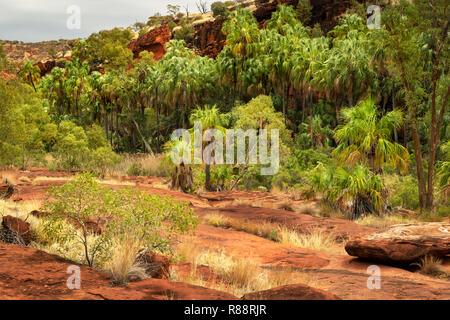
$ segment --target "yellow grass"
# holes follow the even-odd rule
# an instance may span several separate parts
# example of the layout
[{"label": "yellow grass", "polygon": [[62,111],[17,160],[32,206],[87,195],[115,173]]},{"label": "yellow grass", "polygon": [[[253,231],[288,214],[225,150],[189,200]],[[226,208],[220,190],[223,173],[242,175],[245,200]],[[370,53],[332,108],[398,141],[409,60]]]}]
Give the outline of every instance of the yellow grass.
[{"label": "yellow grass", "polygon": [[104,270],[111,274],[114,284],[122,285],[128,282],[131,277],[141,280],[147,278],[145,267],[136,263],[136,258],[141,246],[138,242],[128,238],[122,240],[116,239],[113,242],[113,248],[110,259],[104,264]]},{"label": "yellow grass", "polygon": [[165,155],[161,154],[157,155],[143,154],[145,155],[130,155],[126,154],[122,156],[121,161],[115,168],[107,170],[107,175],[112,177],[117,176],[115,177],[126,176],[128,170],[133,164],[138,163],[143,171],[144,171],[150,176],[165,176],[170,169],[165,167],[162,162],[163,162]]},{"label": "yellow grass", "polygon": [[442,265],[442,261],[440,258],[430,255],[426,255],[428,256],[423,257],[419,262],[414,264],[415,265],[419,267],[418,273],[419,272],[426,275],[439,278],[444,277],[450,277],[450,274],[447,274],[444,270]]},{"label": "yellow grass", "polygon": [[317,251],[321,251],[339,254],[346,254],[345,249],[345,243],[338,241],[336,235],[331,232],[326,232],[319,229],[312,229],[305,233],[300,233],[297,231],[280,225],[267,222],[254,222],[238,219],[229,218],[216,213],[214,214],[206,215],[202,220],[207,224],[223,228],[231,228],[238,231],[242,231],[272,240],[280,243]]},{"label": "yellow grass", "polygon": [[277,238],[278,242],[286,245],[290,245],[307,249],[318,251],[328,252],[336,254],[346,254],[345,249],[345,243],[339,242],[337,241],[337,237],[332,233],[328,233],[322,230],[318,229],[313,229],[306,233],[300,233],[296,231],[285,228],[280,228],[277,234]]},{"label": "yellow grass", "polygon": [[34,179],[33,178],[32,184],[35,185],[41,185],[39,184],[43,181],[67,181],[67,182],[73,179],[72,177],[53,177],[39,176]]},{"label": "yellow grass", "polygon": [[23,176],[19,178],[19,181],[25,183],[31,183],[31,182],[30,178],[26,177],[27,176]]},{"label": "yellow grass", "polygon": [[386,229],[393,225],[400,224],[416,223],[420,221],[415,218],[406,216],[396,215],[368,215],[358,219],[353,222],[364,226],[382,229]]},{"label": "yellow grass", "polygon": [[[227,254],[223,251],[215,251],[207,248],[203,248],[189,241],[185,241],[178,246],[177,250],[178,254],[184,256],[186,260],[192,264],[191,272],[188,276],[183,278],[176,274],[172,275],[171,280],[176,281],[181,281],[192,284],[206,286],[210,288],[227,292],[241,298],[246,293],[265,290],[285,285],[297,283],[303,283],[309,285],[313,284],[313,279],[309,273],[298,271],[294,272],[289,267],[281,270],[268,270],[261,267],[259,261],[251,258],[243,259],[237,258]],[[224,279],[220,282],[214,281],[209,283],[196,274],[196,269],[198,265],[203,265],[207,266],[215,273],[219,275]]]}]

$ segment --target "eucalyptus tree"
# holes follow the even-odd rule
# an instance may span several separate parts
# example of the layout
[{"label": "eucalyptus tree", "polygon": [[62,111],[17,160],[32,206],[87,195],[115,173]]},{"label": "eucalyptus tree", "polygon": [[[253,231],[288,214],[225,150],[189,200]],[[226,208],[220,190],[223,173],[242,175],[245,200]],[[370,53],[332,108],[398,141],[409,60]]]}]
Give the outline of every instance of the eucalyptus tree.
[{"label": "eucalyptus tree", "polygon": [[[434,191],[436,155],[440,142],[442,125],[450,97],[449,57],[449,37],[450,5],[446,0],[434,0],[430,6],[429,1],[417,0],[412,3],[401,1],[398,6],[384,9],[382,18],[383,24],[380,29],[376,31],[380,45],[388,50],[387,68],[394,74],[400,78],[405,96],[405,101],[408,111],[408,123],[412,136],[418,182],[420,208],[432,209],[434,205]],[[424,149],[421,144],[422,140],[419,131],[419,125],[424,125],[427,129],[429,135],[428,142],[428,172],[426,177],[425,170],[423,165]]]}]

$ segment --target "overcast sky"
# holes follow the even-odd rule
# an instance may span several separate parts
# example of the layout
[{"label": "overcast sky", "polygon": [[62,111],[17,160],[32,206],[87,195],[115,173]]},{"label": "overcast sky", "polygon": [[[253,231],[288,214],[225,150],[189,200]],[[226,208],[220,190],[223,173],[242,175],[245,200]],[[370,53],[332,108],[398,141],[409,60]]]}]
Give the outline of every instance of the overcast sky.
[{"label": "overcast sky", "polygon": [[[0,40],[20,40],[26,42],[32,42],[48,40],[69,39],[86,37],[94,32],[115,27],[123,27],[132,25],[137,21],[146,22],[148,17],[158,12],[165,15],[167,11],[167,4],[171,4],[184,6],[188,3],[190,12],[197,12],[196,0],[0,0]],[[67,29],[67,21],[71,15],[66,12],[71,5],[77,5],[81,11],[81,29]]]}]

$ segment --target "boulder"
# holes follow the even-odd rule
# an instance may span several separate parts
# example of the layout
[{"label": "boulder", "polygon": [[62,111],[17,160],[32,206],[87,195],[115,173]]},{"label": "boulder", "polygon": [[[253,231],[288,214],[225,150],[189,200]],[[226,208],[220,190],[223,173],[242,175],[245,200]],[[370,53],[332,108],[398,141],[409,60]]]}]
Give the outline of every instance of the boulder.
[{"label": "boulder", "polygon": [[49,216],[49,214],[50,213],[37,210],[34,210],[30,212],[30,216],[31,215],[37,218],[43,218]]},{"label": "boulder", "polygon": [[327,292],[319,289],[313,288],[303,284],[294,284],[275,288],[263,291],[254,292],[247,294],[242,297],[243,300],[342,300],[333,294]]},{"label": "boulder", "polygon": [[145,267],[147,275],[152,278],[162,279],[166,278],[169,274],[170,264],[170,260],[166,257],[162,255],[152,252],[142,251],[138,256],[137,261]]},{"label": "boulder", "polygon": [[12,231],[14,234],[22,239],[25,245],[27,245],[31,242],[31,238],[30,225],[29,223],[18,218],[9,215],[3,217],[2,224],[3,228],[7,230]]},{"label": "boulder", "polygon": [[140,53],[145,50],[154,54],[154,60],[157,61],[163,57],[166,52],[166,44],[170,41],[171,37],[171,33],[170,29],[167,24],[160,27],[155,28],[133,40],[131,42],[128,47],[133,53],[135,58],[138,58]]},{"label": "boulder", "polygon": [[450,254],[450,223],[439,222],[433,223],[425,223],[394,225],[387,230],[382,232],[378,232],[364,237],[357,237],[349,241],[346,245],[345,249],[349,255],[372,261],[384,263],[403,264],[414,262],[427,255],[431,255],[441,257]]},{"label": "boulder", "polygon": [[10,184],[6,183],[4,184],[0,184],[0,199],[8,199],[12,196],[14,192],[14,187]]}]

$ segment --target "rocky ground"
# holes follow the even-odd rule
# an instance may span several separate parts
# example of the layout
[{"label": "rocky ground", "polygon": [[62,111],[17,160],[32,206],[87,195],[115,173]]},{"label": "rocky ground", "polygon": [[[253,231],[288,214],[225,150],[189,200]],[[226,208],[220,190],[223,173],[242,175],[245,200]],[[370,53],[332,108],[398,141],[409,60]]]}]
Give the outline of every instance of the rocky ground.
[{"label": "rocky ground", "polygon": [[[115,188],[130,186],[161,195],[169,195],[177,201],[188,201],[200,218],[201,223],[193,236],[181,239],[192,246],[223,253],[236,259],[257,261],[259,270],[277,273],[289,273],[294,280],[292,284],[258,292],[250,292],[241,296],[190,284],[162,279],[149,279],[130,283],[125,287],[111,287],[109,276],[98,270],[81,265],[82,284],[80,290],[68,290],[66,283],[68,277],[67,268],[75,263],[23,245],[0,243],[0,299],[260,299],[425,299],[450,300],[450,288],[448,277],[433,277],[416,272],[407,266],[423,254],[432,253],[440,256],[447,271],[450,264],[450,223],[441,223],[395,227],[383,232],[342,219],[318,217],[308,214],[308,209],[301,213],[277,209],[287,196],[258,192],[221,192],[198,195],[190,195],[168,190],[164,180],[159,178],[128,177],[103,181],[105,185]],[[315,230],[336,235],[351,256],[344,251],[340,254],[307,249],[270,240],[264,237],[231,228],[220,228],[206,223],[204,218],[211,214],[255,223],[268,222],[292,229],[299,233]],[[40,168],[33,168],[26,172],[12,171],[6,173],[14,183],[14,192],[8,201],[12,202],[43,201],[47,187],[64,184],[71,177],[71,173],[53,172]],[[203,286],[216,287],[210,284],[222,281],[221,276],[205,265],[197,265],[193,271],[205,279]],[[375,265],[380,269],[380,289],[368,289],[368,268]],[[181,261],[170,267],[171,272],[175,272],[182,278],[192,273],[192,263]],[[320,210],[314,202],[292,201],[289,206]],[[3,229],[14,228],[16,222],[12,217],[4,218]],[[399,256],[409,264],[399,264]],[[0,186],[0,194],[8,188]]]}]

